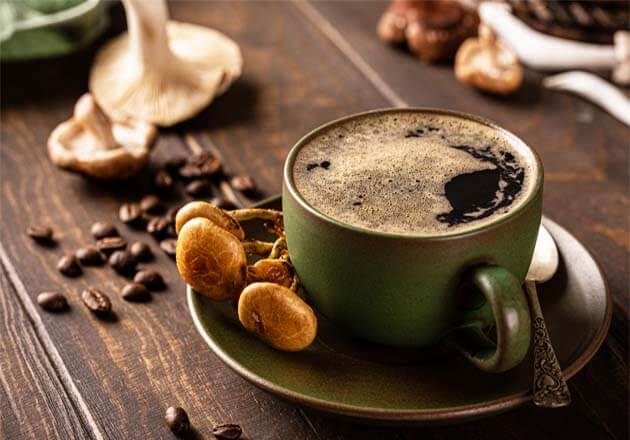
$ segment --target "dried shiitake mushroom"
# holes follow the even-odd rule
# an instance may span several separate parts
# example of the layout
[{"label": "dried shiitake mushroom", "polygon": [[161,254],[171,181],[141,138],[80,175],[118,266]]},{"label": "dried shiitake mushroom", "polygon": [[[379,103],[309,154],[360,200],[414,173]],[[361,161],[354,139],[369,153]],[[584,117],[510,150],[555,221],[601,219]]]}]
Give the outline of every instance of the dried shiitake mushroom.
[{"label": "dried shiitake mushroom", "polygon": [[309,346],[316,337],[317,329],[317,319],[311,307],[294,292],[286,287],[274,283],[264,282],[256,282],[246,287],[241,294],[238,303],[238,316],[240,321],[246,329],[254,333],[265,342],[276,349],[292,352],[301,350]]},{"label": "dried shiitake mushroom", "polygon": [[483,24],[479,26],[479,37],[466,40],[458,50],[455,61],[455,75],[460,82],[490,93],[505,95],[515,92],[521,85],[523,78],[523,70],[515,53],[507,46],[497,39],[492,30],[487,26]]},{"label": "dried shiitake mushroom", "polygon": [[410,49],[421,58],[429,61],[448,60],[452,59],[460,44],[465,39],[474,35],[479,21],[476,12],[456,0],[393,0],[388,8],[379,21],[377,29],[380,38],[384,41],[391,44],[398,44],[406,41]]},{"label": "dried shiitake mushroom", "polygon": [[142,169],[148,161],[150,152],[157,135],[156,127],[144,122],[130,119],[125,122],[112,123],[95,102],[91,94],[87,93],[80,97],[75,105],[73,117],[57,126],[50,135],[48,141],[48,152],[53,163],[62,168],[100,179],[120,179],[130,177]]},{"label": "dried shiitake mushroom", "polygon": [[168,20],[166,0],[122,0],[125,9],[129,31],[106,44],[96,56],[90,76],[89,87],[99,104],[110,117],[117,119],[121,117],[132,116],[162,126],[169,126],[192,117],[209,104],[215,96],[225,91],[234,80],[240,76],[242,68],[242,57],[238,45],[220,32],[201,26]]},{"label": "dried shiitake mushroom", "polygon": [[178,210],[175,220],[175,227],[178,234],[185,223],[194,218],[199,217],[208,219],[220,227],[232,234],[241,241],[245,238],[245,233],[237,220],[223,210],[210,203],[202,201],[194,201],[188,203]]},{"label": "dried shiitake mushroom", "polygon": [[186,222],[179,231],[176,252],[176,261],[179,272],[184,281],[201,294],[215,300],[227,300],[235,298],[245,288],[247,260],[243,246],[239,239],[207,218],[197,217]]},{"label": "dried shiitake mushroom", "polygon": [[294,278],[294,271],[292,265],[285,260],[272,258],[266,258],[258,261],[247,268],[247,283],[251,284],[255,282],[269,282],[281,285],[288,288],[292,286]]}]

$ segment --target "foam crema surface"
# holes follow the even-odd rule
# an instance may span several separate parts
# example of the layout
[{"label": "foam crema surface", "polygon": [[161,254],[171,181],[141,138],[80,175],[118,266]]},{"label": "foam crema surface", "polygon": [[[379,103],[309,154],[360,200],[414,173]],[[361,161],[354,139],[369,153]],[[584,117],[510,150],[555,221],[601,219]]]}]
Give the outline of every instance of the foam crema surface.
[{"label": "foam crema surface", "polygon": [[484,124],[461,117],[420,112],[399,111],[362,115],[325,128],[305,143],[297,153],[292,171],[295,187],[308,204],[325,215],[344,223],[375,231],[399,233],[440,235],[462,232],[492,223],[527,200],[535,185],[535,174],[539,172],[535,158],[518,140]]}]

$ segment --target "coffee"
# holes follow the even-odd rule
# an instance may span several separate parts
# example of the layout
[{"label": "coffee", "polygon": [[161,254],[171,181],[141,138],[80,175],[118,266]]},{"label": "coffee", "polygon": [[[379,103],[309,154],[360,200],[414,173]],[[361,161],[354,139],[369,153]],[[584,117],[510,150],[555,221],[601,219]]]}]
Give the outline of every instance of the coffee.
[{"label": "coffee", "polygon": [[351,225],[382,232],[441,235],[462,232],[494,222],[523,203],[534,188],[538,171],[535,159],[520,142],[497,129],[463,117],[426,112],[402,111],[368,114],[332,125],[307,141],[297,154],[292,170],[295,187],[308,204],[329,217]]}]

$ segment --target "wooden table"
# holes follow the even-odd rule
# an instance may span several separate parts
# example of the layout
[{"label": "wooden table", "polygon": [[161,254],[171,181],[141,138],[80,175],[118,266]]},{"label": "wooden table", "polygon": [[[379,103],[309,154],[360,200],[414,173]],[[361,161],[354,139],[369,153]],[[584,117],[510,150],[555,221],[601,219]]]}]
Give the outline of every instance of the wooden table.
[{"label": "wooden table", "polygon": [[[62,59],[2,66],[2,194],[0,330],[0,438],[43,438],[144,439],[173,438],[163,422],[165,407],[176,403],[186,408],[200,438],[209,438],[214,423],[235,422],[242,426],[247,439],[380,438],[538,438],[628,438],[628,253],[630,245],[628,218],[629,130],[606,113],[575,97],[542,89],[540,73],[528,72],[526,86],[514,97],[503,99],[482,95],[456,82],[450,67],[428,65],[401,51],[387,48],[375,36],[375,25],[384,2],[177,2],[170,8],[175,19],[215,27],[233,37],[243,48],[244,75],[229,92],[193,120],[161,132],[154,164],[191,149],[212,149],[222,154],[229,172],[252,174],[265,194],[272,195],[280,191],[282,163],[288,150],[301,135],[321,123],[357,111],[395,105],[437,106],[476,113],[494,120],[523,137],[541,154],[546,169],[545,214],[566,227],[593,252],[607,275],[615,306],[611,331],[601,349],[589,365],[570,382],[574,403],[565,409],[545,410],[528,405],[500,416],[458,426],[430,428],[364,427],[289,404],[252,386],[225,366],[207,347],[193,327],[185,302],[184,287],[171,260],[159,253],[155,266],[165,274],[170,288],[146,305],[125,304],[116,293],[125,281],[107,269],[89,269],[78,279],[63,278],[54,267],[59,256],[92,241],[88,228],[96,220],[115,220],[118,206],[148,192],[150,171],[130,184],[97,184],[54,168],[45,152],[47,134],[69,114],[75,101],[86,89],[90,62],[99,43],[78,54]],[[80,303],[78,295],[85,286],[97,286],[111,293],[117,317],[116,323],[97,320]],[[57,316],[43,311],[34,302],[39,291],[52,289],[64,291],[71,301],[71,311]],[[32,222],[54,225],[60,243],[54,249],[43,249],[26,237],[25,230]],[[112,34],[124,28],[124,17],[119,6],[112,7]],[[147,238],[145,234],[118,225],[128,239]]]}]

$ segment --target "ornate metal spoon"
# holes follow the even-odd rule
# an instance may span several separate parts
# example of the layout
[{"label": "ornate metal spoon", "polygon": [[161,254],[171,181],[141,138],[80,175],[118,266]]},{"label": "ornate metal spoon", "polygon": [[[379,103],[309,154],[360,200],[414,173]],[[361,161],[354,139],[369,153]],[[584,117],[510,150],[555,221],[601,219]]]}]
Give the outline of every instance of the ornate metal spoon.
[{"label": "ornate metal spoon", "polygon": [[553,348],[542,313],[536,289],[536,284],[548,281],[556,272],[558,265],[558,253],[556,245],[552,237],[545,227],[541,224],[539,230],[533,257],[526,278],[525,285],[532,312],[534,333],[533,347],[534,351],[534,375],[533,392],[535,405],[550,408],[566,406],[571,403],[571,396]]}]

